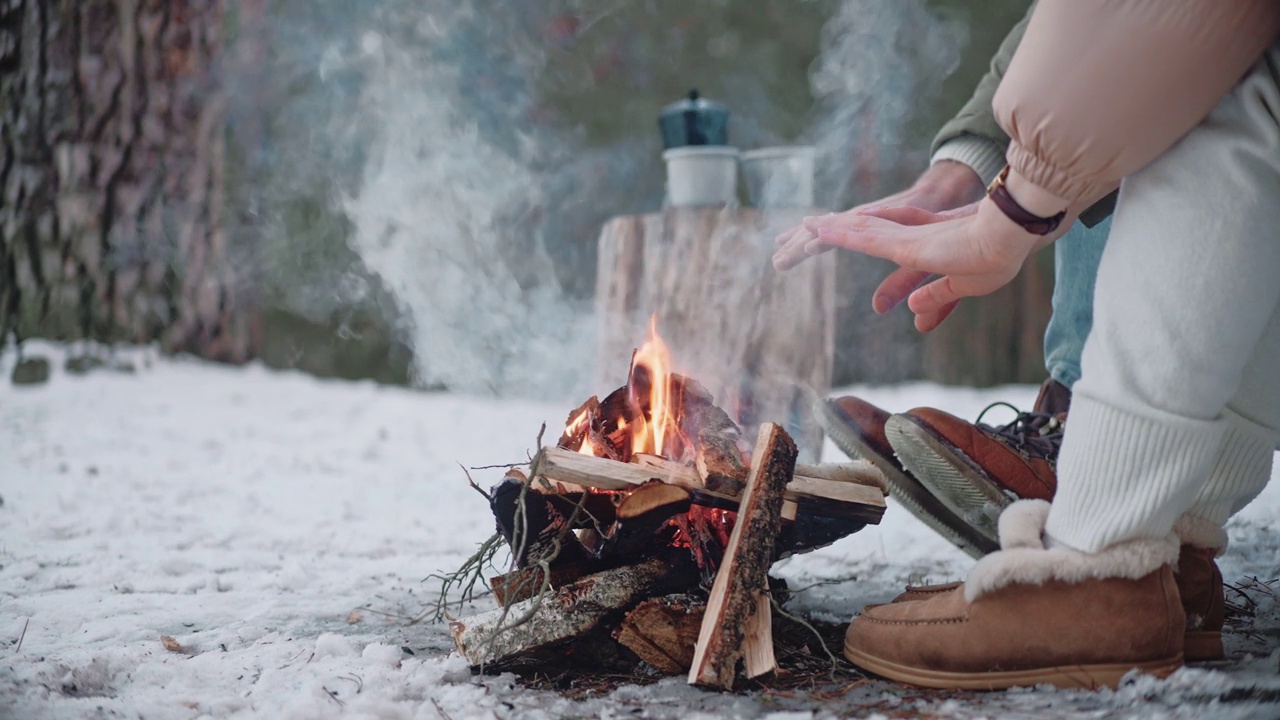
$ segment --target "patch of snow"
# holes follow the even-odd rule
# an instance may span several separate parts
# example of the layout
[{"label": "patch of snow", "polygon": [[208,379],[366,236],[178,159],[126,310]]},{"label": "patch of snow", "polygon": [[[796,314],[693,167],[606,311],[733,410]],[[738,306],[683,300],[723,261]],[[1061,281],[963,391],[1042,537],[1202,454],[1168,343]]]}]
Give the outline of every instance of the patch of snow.
[{"label": "patch of snow", "polygon": [[[675,677],[582,702],[519,687],[511,676],[475,677],[453,650],[447,627],[407,621],[432,603],[437,585],[426,576],[457,567],[492,530],[493,519],[458,467],[522,461],[544,421],[552,439],[575,402],[541,403],[416,392],[361,382],[323,380],[256,367],[232,368],[138,350],[119,353],[136,372],[66,373],[64,347],[31,342],[26,349],[54,358],[49,384],[0,389],[0,717],[341,718],[779,718],[929,714],[963,717],[1056,717],[1073,713],[1112,717],[1275,717],[1280,711],[1279,656],[1274,652],[1280,621],[1274,597],[1255,590],[1258,617],[1250,632],[1228,634],[1229,661],[1184,669],[1166,681],[1138,677],[1118,691],[1091,693],[1037,689],[985,694],[926,693],[875,680],[818,703],[800,693],[727,695],[703,692]],[[774,569],[794,586],[823,582],[799,595],[797,610],[843,623],[863,604],[891,598],[906,582],[960,578],[973,562],[892,504],[882,523],[814,553],[785,560]],[[1221,563],[1228,578],[1280,578],[1280,483],[1274,483],[1229,527],[1233,546]],[[1036,388],[1024,386],[976,390],[916,384],[848,389],[892,411],[928,404],[970,419],[995,399],[1029,407]],[[497,481],[501,470],[472,471],[481,486]],[[0,377],[7,377],[15,358],[0,354]],[[489,609],[493,601],[482,598],[462,614]],[[829,445],[824,459],[841,459]]]}]

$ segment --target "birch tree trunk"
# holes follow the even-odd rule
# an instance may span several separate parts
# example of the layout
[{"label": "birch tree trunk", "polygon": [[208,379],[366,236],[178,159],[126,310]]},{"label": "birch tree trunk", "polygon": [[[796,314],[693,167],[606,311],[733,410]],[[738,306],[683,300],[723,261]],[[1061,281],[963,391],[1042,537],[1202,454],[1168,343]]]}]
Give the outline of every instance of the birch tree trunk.
[{"label": "birch tree trunk", "polygon": [[0,348],[9,336],[161,343],[163,348],[232,362],[247,360],[253,344],[247,315],[238,309],[223,220],[224,102],[214,73],[222,44],[223,0],[0,0],[0,255]]}]

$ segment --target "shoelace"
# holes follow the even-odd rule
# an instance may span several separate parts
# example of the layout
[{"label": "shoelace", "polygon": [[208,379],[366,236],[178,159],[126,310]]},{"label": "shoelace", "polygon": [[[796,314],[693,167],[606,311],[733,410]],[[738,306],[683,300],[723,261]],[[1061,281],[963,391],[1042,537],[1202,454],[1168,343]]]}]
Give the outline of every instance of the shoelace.
[{"label": "shoelace", "polygon": [[[1052,414],[1035,412],[1025,412],[1006,402],[997,402],[989,405],[979,414],[976,423],[979,427],[1003,439],[1015,448],[1027,452],[1033,453],[1042,458],[1055,460],[1061,444],[1065,427],[1064,418]],[[1014,411],[1017,415],[1012,422],[1001,426],[992,426],[983,424],[982,419],[988,411],[996,407],[1004,407]]]}]

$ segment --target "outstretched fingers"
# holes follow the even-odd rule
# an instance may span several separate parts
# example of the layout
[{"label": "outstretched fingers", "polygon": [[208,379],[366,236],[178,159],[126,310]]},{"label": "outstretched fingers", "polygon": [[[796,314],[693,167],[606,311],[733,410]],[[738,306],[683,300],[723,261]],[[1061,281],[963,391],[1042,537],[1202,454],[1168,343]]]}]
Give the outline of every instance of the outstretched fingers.
[{"label": "outstretched fingers", "polygon": [[928,272],[899,268],[890,273],[880,284],[873,295],[872,302],[873,310],[879,314],[887,313],[908,298],[910,294],[932,276]]}]

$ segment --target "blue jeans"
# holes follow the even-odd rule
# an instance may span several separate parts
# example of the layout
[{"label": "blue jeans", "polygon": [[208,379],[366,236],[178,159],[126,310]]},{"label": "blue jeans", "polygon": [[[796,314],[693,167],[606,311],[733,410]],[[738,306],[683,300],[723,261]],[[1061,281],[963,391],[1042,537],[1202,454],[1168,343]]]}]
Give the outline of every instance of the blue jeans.
[{"label": "blue jeans", "polygon": [[1047,327],[1044,340],[1045,365],[1050,377],[1069,388],[1079,379],[1082,350],[1093,323],[1093,309],[1094,289],[1099,262],[1111,227],[1111,217],[1091,229],[1078,222],[1061,238],[1055,242],[1055,282],[1052,300],[1052,315]]}]

